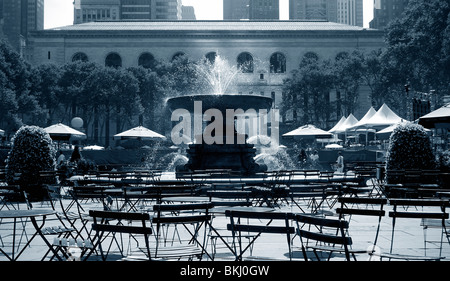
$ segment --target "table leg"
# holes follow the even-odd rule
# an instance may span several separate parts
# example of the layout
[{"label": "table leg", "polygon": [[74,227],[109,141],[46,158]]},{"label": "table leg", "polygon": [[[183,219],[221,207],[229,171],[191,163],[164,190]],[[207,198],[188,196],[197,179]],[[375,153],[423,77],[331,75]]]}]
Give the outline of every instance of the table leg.
[{"label": "table leg", "polygon": [[42,232],[41,230],[44,224],[45,224],[46,216],[43,216],[43,221],[41,225],[39,226],[36,221],[36,219],[35,217],[31,217],[31,221],[36,230],[37,234],[39,234],[43,240],[44,242],[58,259],[60,261],[62,261],[62,259],[58,253],[52,246],[49,242],[48,240]]}]

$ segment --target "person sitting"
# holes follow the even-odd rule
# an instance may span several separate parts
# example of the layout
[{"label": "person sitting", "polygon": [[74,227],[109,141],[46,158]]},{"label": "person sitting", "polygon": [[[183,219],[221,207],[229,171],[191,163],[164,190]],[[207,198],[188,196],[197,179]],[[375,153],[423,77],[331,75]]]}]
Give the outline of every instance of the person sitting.
[{"label": "person sitting", "polygon": [[61,150],[59,152],[59,156],[57,160],[57,166],[60,166],[65,163],[66,159],[65,156]]},{"label": "person sitting", "polygon": [[81,158],[81,153],[80,153],[78,145],[75,146],[70,159],[70,162],[77,163],[82,157]]}]

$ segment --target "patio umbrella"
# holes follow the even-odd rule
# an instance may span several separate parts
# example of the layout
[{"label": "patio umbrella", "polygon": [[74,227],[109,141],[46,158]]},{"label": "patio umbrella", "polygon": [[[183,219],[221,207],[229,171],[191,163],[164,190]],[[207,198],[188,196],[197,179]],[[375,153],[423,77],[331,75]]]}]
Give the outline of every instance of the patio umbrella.
[{"label": "patio umbrella", "polygon": [[450,103],[448,103],[440,108],[429,113],[419,118],[419,119],[418,123],[426,128],[450,128]]},{"label": "patio umbrella", "polygon": [[86,139],[86,135],[83,133],[68,126],[61,123],[58,123],[45,128],[44,129],[50,136],[53,140],[62,141],[64,141]]},{"label": "patio umbrella", "polygon": [[129,139],[148,140],[159,139],[165,139],[165,137],[149,129],[142,126],[138,126],[138,127],[133,128],[118,134],[114,135],[113,138],[116,139],[124,140]]},{"label": "patio umbrella", "polygon": [[3,129],[2,131],[0,128],[0,136],[4,136],[5,133]]},{"label": "patio umbrella", "polygon": [[105,148],[101,146],[95,145],[89,145],[91,146],[87,146],[83,147],[83,150],[104,150]]},{"label": "patio umbrella", "polygon": [[286,133],[281,136],[286,137],[291,137],[303,139],[307,139],[326,138],[332,138],[333,134],[316,127],[313,125],[309,124],[300,127],[290,132]]}]

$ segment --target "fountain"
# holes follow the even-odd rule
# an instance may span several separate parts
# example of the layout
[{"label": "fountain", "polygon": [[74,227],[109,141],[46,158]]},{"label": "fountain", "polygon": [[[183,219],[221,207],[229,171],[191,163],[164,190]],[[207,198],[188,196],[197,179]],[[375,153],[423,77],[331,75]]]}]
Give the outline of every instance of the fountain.
[{"label": "fountain", "polygon": [[[267,170],[267,166],[255,163],[256,150],[252,144],[246,142],[247,135],[238,133],[235,124],[237,115],[229,116],[229,109],[233,112],[249,112],[254,109],[256,113],[264,109],[267,113],[272,106],[272,99],[264,96],[235,94],[224,94],[239,69],[228,66],[224,60],[217,56],[214,63],[200,65],[198,69],[200,75],[205,78],[211,87],[213,94],[203,94],[182,96],[168,99],[167,104],[172,113],[179,109],[188,111],[194,121],[194,128],[195,142],[190,144],[186,150],[188,159],[187,164],[176,167],[178,172],[213,169],[228,170],[239,172],[245,175],[253,174]],[[205,132],[214,122],[218,122],[211,133],[215,141],[211,143],[206,140]],[[200,132],[195,130],[195,120],[199,119],[200,114]]]}]

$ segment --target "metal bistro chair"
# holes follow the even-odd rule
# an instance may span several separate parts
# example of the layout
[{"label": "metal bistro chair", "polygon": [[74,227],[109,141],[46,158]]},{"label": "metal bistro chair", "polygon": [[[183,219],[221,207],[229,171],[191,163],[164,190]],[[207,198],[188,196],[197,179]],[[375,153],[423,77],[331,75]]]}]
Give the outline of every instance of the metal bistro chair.
[{"label": "metal bistro chair", "polygon": [[[440,199],[390,199],[389,204],[393,206],[393,210],[389,212],[389,216],[392,218],[392,227],[390,249],[388,253],[378,253],[381,259],[385,258],[389,260],[395,259],[402,260],[408,260],[437,261],[443,259],[442,252],[443,237],[446,232],[446,220],[450,217],[445,208],[449,206],[449,201]],[[439,222],[440,228],[439,254],[431,256],[427,254],[427,242],[424,236],[424,243],[425,253],[422,255],[412,252],[400,247],[398,241],[394,244],[395,233],[404,233],[404,231],[410,231],[417,230],[424,225],[418,223],[416,228],[411,228],[411,224],[415,223],[414,219],[429,220],[435,220]],[[404,229],[404,225],[399,224],[401,219],[406,219],[408,224],[408,229]],[[413,235],[408,235],[406,236],[402,236],[402,242],[409,238],[417,239],[417,236]]]}]

